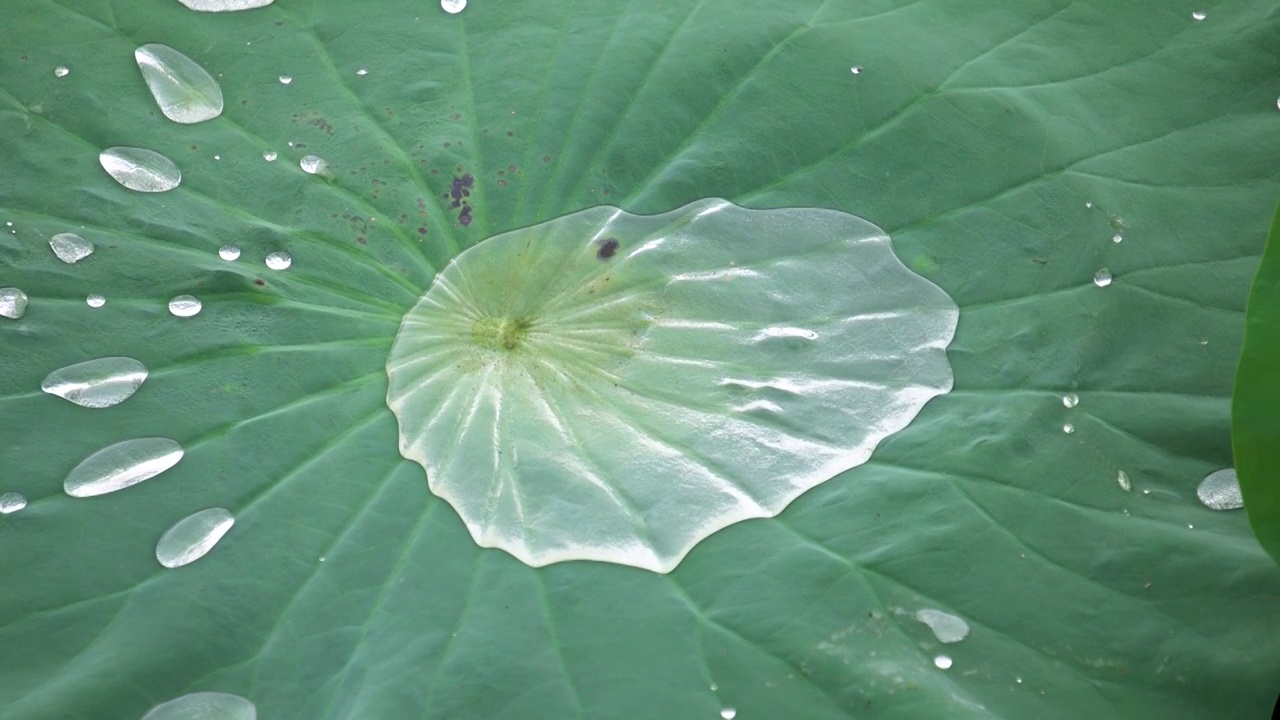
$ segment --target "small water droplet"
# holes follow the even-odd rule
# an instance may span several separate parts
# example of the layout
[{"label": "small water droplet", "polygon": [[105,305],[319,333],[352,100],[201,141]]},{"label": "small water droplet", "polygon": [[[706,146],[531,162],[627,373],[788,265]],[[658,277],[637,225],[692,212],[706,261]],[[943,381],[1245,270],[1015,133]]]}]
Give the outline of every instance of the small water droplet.
[{"label": "small water droplet", "polygon": [[1092,209],[1093,207],[1093,203],[1088,201],[1084,204],[1087,209]]},{"label": "small water droplet", "polygon": [[23,317],[28,305],[28,297],[24,291],[14,287],[0,288],[0,316],[15,320]]},{"label": "small water droplet", "polygon": [[190,124],[201,122],[218,117],[223,112],[223,98],[221,90],[215,79],[197,63],[179,51],[164,44],[153,43],[140,46],[135,51],[135,60],[152,95],[165,117],[177,123]]},{"label": "small water droplet", "polygon": [[292,76],[286,75],[281,75],[277,78],[281,84],[287,85],[292,82]]},{"label": "small water droplet", "polygon": [[82,407],[91,408],[105,408],[119,404],[133,395],[148,377],[148,371],[142,363],[132,358],[114,356],[94,359],[71,365],[55,370],[47,375],[42,382],[41,389],[46,393],[60,397]]},{"label": "small water droplet", "polygon": [[54,73],[55,77],[59,78],[66,77],[70,73],[70,69],[66,66],[60,65],[55,68]]},{"label": "small water droplet", "polygon": [[862,74],[863,70],[862,66],[851,66],[850,70],[852,74],[857,75]]},{"label": "small water droplet", "polygon": [[318,156],[312,155],[306,155],[300,161],[300,166],[303,171],[310,174],[324,174],[328,168],[327,162]]},{"label": "small water droplet", "polygon": [[290,267],[292,260],[291,256],[287,253],[282,251],[277,251],[266,256],[265,263],[268,268],[274,270],[283,270]]},{"label": "small water droplet", "polygon": [[1093,283],[1100,288],[1109,286],[1112,282],[1113,277],[1111,272],[1107,268],[1103,268],[1098,270],[1093,277]]},{"label": "small water droplet", "polygon": [[192,295],[181,295],[175,297],[169,301],[168,306],[169,311],[174,315],[181,318],[191,317],[199,313],[202,309],[202,302]]},{"label": "small water droplet", "polygon": [[951,668],[953,663],[952,659],[949,655],[941,654],[934,657],[934,663],[937,668],[945,670]]},{"label": "small water droplet", "polygon": [[86,299],[86,304],[91,308],[100,308],[104,306],[106,302],[105,296],[98,294],[89,294]]},{"label": "small water droplet", "polygon": [[173,162],[163,155],[147,149],[132,147],[113,147],[102,152],[99,157],[100,163],[109,175],[124,187],[141,192],[162,192],[174,189],[181,183],[181,172]]},{"label": "small water droplet", "polygon": [[276,151],[269,150],[263,152],[262,157],[268,162],[273,162],[277,159],[278,155]]},{"label": "small water droplet", "polygon": [[718,691],[718,684],[714,683],[711,683],[709,687],[712,692],[714,692]]},{"label": "small water droplet", "polygon": [[467,4],[467,0],[441,0],[441,8],[446,12],[450,14],[455,14],[459,13],[465,9]]},{"label": "small water droplet", "polygon": [[160,564],[167,568],[178,568],[189,564],[201,558],[211,550],[231,528],[235,522],[234,516],[227,509],[216,507],[199,511],[188,516],[177,522],[162,535],[157,544],[155,554]]},{"label": "small water droplet", "polygon": [[1021,684],[1023,683],[1023,679],[1020,677],[1016,677],[1015,679],[1016,683]]},{"label": "small water droplet", "polygon": [[720,715],[723,720],[733,720],[736,716],[736,709],[732,707],[725,707],[720,711]]},{"label": "small water droplet", "polygon": [[1123,241],[1123,234],[1117,233],[1112,236],[1112,242],[1118,244]]},{"label": "small water droplet", "polygon": [[1070,423],[1065,423],[1062,427],[1063,432],[1067,434],[1073,434],[1075,431],[1074,425]]},{"label": "small water droplet", "polygon": [[367,69],[361,68],[356,71],[356,75],[359,76],[364,76],[368,74],[368,73]]},{"label": "small water droplet", "polygon": [[152,437],[127,440],[111,445],[92,454],[71,470],[64,482],[64,492],[73,497],[91,497],[118,491],[157,476],[177,464],[183,456],[185,450],[173,439]]},{"label": "small water droplet", "polygon": [[922,609],[913,614],[916,620],[928,626],[938,641],[942,643],[954,643],[963,640],[970,633],[970,627],[964,619],[936,609]]},{"label": "small water droplet", "polygon": [[221,159],[220,156],[221,155],[216,154],[212,157],[215,161],[219,161]]},{"label": "small water droplet", "polygon": [[1127,492],[1132,491],[1132,483],[1129,477],[1125,471],[1122,470],[1117,473],[1116,479],[1117,483],[1121,489]]},{"label": "small water droplet", "polygon": [[241,251],[239,247],[233,244],[229,244],[221,247],[218,252],[220,259],[227,261],[235,261],[241,256]]},{"label": "small water droplet", "polygon": [[1073,408],[1077,406],[1079,402],[1079,396],[1075,393],[1068,393],[1062,397],[1062,403],[1067,408]]},{"label": "small water droplet", "polygon": [[1232,468],[1226,468],[1214,472],[1205,477],[1197,488],[1197,495],[1202,503],[1207,507],[1214,510],[1229,510],[1242,508],[1244,504],[1236,471]]},{"label": "small water droplet", "polygon": [[1204,11],[1193,11],[1192,16],[1193,20],[1198,21],[1203,21],[1207,16]]},{"label": "small water droplet", "polygon": [[95,249],[93,243],[73,233],[58,233],[49,239],[49,245],[58,259],[65,263],[73,264],[93,253]]},{"label": "small water droplet", "polygon": [[[222,692],[199,692],[182,696],[153,707],[141,720],[256,720],[257,716],[255,704],[242,697]],[[181,0],[190,7],[194,0]]]},{"label": "small water droplet", "polygon": [[6,492],[0,495],[0,514],[9,514],[20,511],[27,506],[28,502],[25,496],[16,492]]}]

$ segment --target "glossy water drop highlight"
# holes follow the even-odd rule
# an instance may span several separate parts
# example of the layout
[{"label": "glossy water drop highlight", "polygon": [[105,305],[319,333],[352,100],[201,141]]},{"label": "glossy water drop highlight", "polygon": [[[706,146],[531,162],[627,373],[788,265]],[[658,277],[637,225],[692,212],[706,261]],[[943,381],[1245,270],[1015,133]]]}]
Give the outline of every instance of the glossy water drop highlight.
[{"label": "glossy water drop highlight", "polygon": [[1108,286],[1112,283],[1113,277],[1111,272],[1107,268],[1103,268],[1098,270],[1093,277],[1093,283],[1098,287],[1103,288]]},{"label": "glossy water drop highlight", "polygon": [[100,163],[106,172],[121,185],[132,190],[152,193],[169,191],[179,186],[181,179],[181,172],[171,160],[157,152],[141,148],[131,147],[113,147],[102,152],[99,156]]},{"label": "glossy water drop highlight", "polygon": [[128,357],[113,356],[94,359],[60,368],[48,374],[41,383],[41,390],[85,408],[104,408],[116,405],[131,397],[141,386],[148,377],[148,370],[140,361]]},{"label": "glossy water drop highlight", "polygon": [[1226,468],[1212,473],[1205,477],[1197,488],[1197,495],[1202,504],[1213,510],[1230,510],[1242,508],[1244,504],[1236,471],[1232,468]]},{"label": "glossy water drop highlight", "polygon": [[223,508],[214,507],[199,511],[180,520],[165,532],[157,543],[155,554],[159,563],[166,568],[178,568],[194,562],[207,554],[234,525],[235,519],[229,511]]},{"label": "glossy water drop highlight", "polygon": [[736,717],[736,709],[732,707],[725,707],[720,712],[720,717],[724,720],[734,720]]},{"label": "glossy water drop highlight", "polygon": [[193,317],[202,311],[202,304],[200,300],[191,295],[181,295],[173,298],[169,301],[168,306],[170,313],[177,317],[184,318]]},{"label": "glossy water drop highlight", "polygon": [[23,495],[17,492],[6,492],[0,495],[0,514],[9,514],[17,512],[25,508],[28,503],[27,498]]},{"label": "glossy water drop highlight", "polygon": [[1203,21],[1207,16],[1206,12],[1202,11],[1193,11],[1192,16],[1193,20],[1198,21]]},{"label": "glossy water drop highlight", "polygon": [[292,258],[288,253],[281,251],[277,251],[266,256],[265,261],[265,265],[270,269],[279,271],[287,269],[291,266]]},{"label": "glossy water drop highlight", "polygon": [[257,720],[256,706],[251,702],[240,696],[219,692],[197,692],[174,699],[153,707],[141,720]]},{"label": "glossy water drop highlight", "polygon": [[262,157],[268,162],[273,162],[277,159],[278,155],[276,151],[269,150],[263,152]]},{"label": "glossy water drop highlight", "polygon": [[309,174],[318,175],[322,175],[326,173],[328,169],[328,165],[326,161],[318,156],[314,155],[309,155],[302,157],[299,163],[302,170]]},{"label": "glossy water drop highlight", "polygon": [[292,81],[292,76],[286,75],[279,75],[278,80],[281,84],[286,85],[290,84]]},{"label": "glossy water drop highlight", "polygon": [[1132,483],[1130,478],[1125,471],[1122,470],[1117,472],[1116,481],[1118,485],[1123,491],[1128,492],[1132,491]]},{"label": "glossy water drop highlight", "polygon": [[934,657],[934,663],[937,668],[945,670],[951,668],[953,664],[953,659],[948,655],[944,654],[940,654]]},{"label": "glossy water drop highlight", "polygon": [[478,545],[503,548],[530,566],[587,558],[668,572],[702,539],[740,520],[775,516],[803,492],[866,460],[882,439],[908,425],[929,399],[949,391],[953,381],[945,350],[955,331],[959,311],[946,293],[899,262],[883,230],[846,213],[814,209],[751,210],[709,198],[658,216],[632,215],[614,207],[597,207],[485,240],[454,258],[405,317],[387,360],[388,404],[398,419],[401,454],[423,466],[430,489],[454,506]]},{"label": "glossy water drop highlight", "polygon": [[1077,406],[1079,402],[1079,396],[1075,393],[1068,393],[1062,397],[1062,403],[1067,408],[1073,408]]},{"label": "glossy water drop highlight", "polygon": [[955,643],[964,639],[970,633],[970,627],[965,620],[957,616],[935,609],[922,609],[913,614],[916,620],[928,626],[938,641],[942,643]]},{"label": "glossy water drop highlight", "polygon": [[135,50],[135,60],[152,95],[164,116],[177,123],[190,124],[206,121],[217,117],[223,112],[223,98],[221,90],[215,79],[198,64],[179,51],[166,45],[154,43],[141,46]]},{"label": "glossy water drop highlight", "polygon": [[55,77],[60,78],[66,77],[70,73],[70,69],[66,66],[60,65],[55,68],[54,73]]},{"label": "glossy water drop highlight", "polygon": [[28,297],[23,290],[13,287],[0,288],[0,316],[15,320],[22,318],[28,306]]},{"label": "glossy water drop highlight", "polygon": [[449,14],[456,14],[461,12],[467,7],[467,0],[441,0],[440,4],[442,9]]},{"label": "glossy water drop highlight", "polygon": [[91,308],[102,308],[106,303],[106,297],[100,294],[91,294],[86,297],[86,304]]},{"label": "glossy water drop highlight", "polygon": [[73,497],[92,497],[118,491],[157,476],[176,465],[183,457],[184,451],[175,440],[154,437],[127,440],[104,448],[87,457],[70,472],[64,482],[64,492]]},{"label": "glossy water drop highlight", "polygon": [[220,259],[230,262],[235,261],[240,257],[241,251],[239,247],[233,244],[229,244],[221,247],[218,252]]},{"label": "glossy water drop highlight", "polygon": [[49,244],[56,257],[64,263],[73,264],[92,254],[95,250],[93,243],[80,236],[73,233],[59,233],[50,238]]}]

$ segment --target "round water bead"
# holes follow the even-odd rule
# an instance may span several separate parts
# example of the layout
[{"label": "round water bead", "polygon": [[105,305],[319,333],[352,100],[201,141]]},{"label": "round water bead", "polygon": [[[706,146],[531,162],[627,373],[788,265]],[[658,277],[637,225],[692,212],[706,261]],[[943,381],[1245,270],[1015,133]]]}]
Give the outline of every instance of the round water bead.
[{"label": "round water bead", "polygon": [[661,215],[639,216],[602,206],[488,239],[455,258],[404,318],[387,361],[388,403],[399,421],[401,454],[425,467],[431,490],[456,508],[478,545],[504,549],[531,566],[579,558],[615,562],[667,573],[694,545],[721,528],[749,518],[775,516],[801,493],[868,459],[878,442],[909,423],[929,399],[950,390],[953,376],[944,351],[955,331],[959,310],[944,292],[900,263],[881,229],[849,214],[815,209],[750,210],[710,198]]},{"label": "round water bead", "polygon": [[292,260],[291,256],[287,253],[282,251],[277,251],[267,255],[264,261],[266,266],[270,269],[275,270],[283,270],[287,269],[291,266]]}]

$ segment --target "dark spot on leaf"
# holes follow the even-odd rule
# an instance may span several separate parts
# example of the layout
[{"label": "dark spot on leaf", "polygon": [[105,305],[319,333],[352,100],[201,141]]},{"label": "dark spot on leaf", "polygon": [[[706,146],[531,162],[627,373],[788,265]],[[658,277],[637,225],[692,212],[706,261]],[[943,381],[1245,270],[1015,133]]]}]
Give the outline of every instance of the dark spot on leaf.
[{"label": "dark spot on leaf", "polygon": [[458,217],[458,222],[465,227],[470,225],[472,220],[471,209],[470,205],[464,205]]},{"label": "dark spot on leaf", "polygon": [[517,167],[516,165],[512,164],[507,167],[508,171],[512,172],[516,171]]},{"label": "dark spot on leaf", "polygon": [[425,226],[420,226],[417,228],[417,232],[422,235],[423,235],[427,234],[428,230]]},{"label": "dark spot on leaf", "polygon": [[542,160],[544,163],[548,163],[552,160],[550,156],[543,156]]},{"label": "dark spot on leaf", "polygon": [[606,260],[614,256],[620,245],[619,241],[615,238],[610,237],[601,241],[597,253],[597,257],[602,260]]},{"label": "dark spot on leaf", "polygon": [[450,142],[444,142],[443,145],[443,147],[447,148],[451,147],[452,143]]},{"label": "dark spot on leaf", "polygon": [[365,237],[361,236],[360,236],[355,239],[358,243],[363,245],[367,244],[367,241]]},{"label": "dark spot on leaf", "polygon": [[513,137],[514,133],[511,131],[507,131],[507,133],[506,133],[508,137]]},{"label": "dark spot on leaf", "polygon": [[265,286],[265,282],[261,279],[255,279],[254,281],[255,285],[261,286]]}]

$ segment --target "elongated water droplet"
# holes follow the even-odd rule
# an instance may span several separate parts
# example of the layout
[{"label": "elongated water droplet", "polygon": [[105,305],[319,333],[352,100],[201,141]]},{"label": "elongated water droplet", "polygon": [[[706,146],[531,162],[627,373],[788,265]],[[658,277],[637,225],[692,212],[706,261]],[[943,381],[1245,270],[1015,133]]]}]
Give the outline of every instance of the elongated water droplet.
[{"label": "elongated water droplet", "polygon": [[[257,720],[256,708],[252,702],[240,696],[219,692],[199,692],[182,696],[153,707],[141,720]],[[193,0],[183,0],[184,4]]]},{"label": "elongated water droplet", "polygon": [[368,73],[367,69],[361,68],[356,71],[356,75],[359,76],[364,76],[368,74]]},{"label": "elongated water droplet", "polygon": [[1236,472],[1232,467],[1213,472],[1204,478],[1197,488],[1197,494],[1201,502],[1207,507],[1214,510],[1229,510],[1242,508],[1244,504]]},{"label": "elongated water droplet", "polygon": [[25,496],[17,492],[6,492],[0,495],[0,514],[9,514],[20,511],[27,506],[28,502]]},{"label": "elongated water droplet", "polygon": [[1111,284],[1113,277],[1110,271],[1106,268],[1102,268],[1096,272],[1093,278],[1093,283],[1098,287],[1106,287]]},{"label": "elongated water droplet", "polygon": [[127,440],[104,448],[90,455],[70,472],[64,482],[64,491],[72,497],[91,497],[118,491],[157,476],[177,464],[185,452],[175,440],[154,437]]},{"label": "elongated water droplet", "polygon": [[225,261],[235,261],[241,256],[241,251],[237,245],[229,244],[221,247],[218,252],[221,259]]},{"label": "elongated water droplet", "polygon": [[441,0],[441,8],[446,12],[450,14],[456,14],[461,12],[466,8],[467,0]]},{"label": "elongated water droplet", "polygon": [[95,249],[93,243],[76,234],[70,233],[59,233],[50,238],[49,244],[56,257],[65,263],[73,264],[93,253]]},{"label": "elongated water droplet", "polygon": [[0,316],[16,320],[24,316],[28,304],[28,296],[20,289],[12,287],[0,288]]},{"label": "elongated water droplet", "polygon": [[286,75],[280,75],[278,79],[281,84],[287,85],[292,82],[292,76]]},{"label": "elongated water droplet", "polygon": [[1193,11],[1192,16],[1193,20],[1198,21],[1203,21],[1207,16],[1206,12],[1202,11]]},{"label": "elongated water droplet", "polygon": [[1063,396],[1062,399],[1063,405],[1068,408],[1075,408],[1079,402],[1079,396],[1075,393],[1070,393]]},{"label": "elongated water droplet", "polygon": [[60,78],[66,77],[70,73],[70,69],[66,66],[62,65],[58,65],[54,71],[55,77]]},{"label": "elongated water droplet", "polygon": [[970,627],[964,619],[936,609],[923,609],[916,612],[914,616],[916,620],[928,626],[938,641],[942,643],[954,643],[963,640],[970,633]]},{"label": "elongated water droplet", "polygon": [[135,50],[135,59],[146,83],[163,114],[172,121],[184,124],[198,123],[218,117],[223,112],[223,98],[221,90],[215,79],[199,65],[182,53],[166,45],[154,43],[141,46]]},{"label": "elongated water droplet", "polygon": [[268,268],[274,270],[283,270],[289,268],[292,261],[291,257],[288,253],[281,251],[277,251],[266,256],[265,263]]},{"label": "elongated water droplet", "polygon": [[278,155],[276,151],[269,150],[263,152],[263,158],[268,162],[273,162],[277,159]]},{"label": "elongated water droplet", "polygon": [[302,170],[310,174],[324,174],[328,168],[328,164],[324,159],[314,155],[308,155],[301,158],[299,163]]},{"label": "elongated water droplet", "polygon": [[191,295],[181,295],[175,297],[169,301],[168,308],[172,315],[182,318],[186,318],[191,317],[199,313],[202,309],[202,304],[200,300]]},{"label": "elongated water droplet", "polygon": [[142,363],[132,358],[115,356],[95,359],[60,368],[48,374],[42,382],[41,389],[45,392],[62,398],[82,407],[91,408],[105,408],[119,404],[133,395],[148,377],[148,371]]},{"label": "elongated water droplet", "polygon": [[105,296],[98,294],[90,294],[86,299],[86,304],[92,308],[100,308],[104,306],[106,302]]},{"label": "elongated water droplet", "polygon": [[141,192],[162,192],[174,189],[181,183],[181,172],[173,162],[159,153],[147,149],[132,147],[112,147],[102,152],[99,157],[100,163],[109,175],[126,188]]},{"label": "elongated water droplet", "polygon": [[229,511],[223,508],[216,507],[202,510],[186,517],[176,523],[163,534],[156,546],[156,557],[160,564],[167,568],[175,568],[187,565],[199,559],[209,552],[233,526],[235,519]]},{"label": "elongated water droplet", "polygon": [[1132,484],[1131,480],[1125,471],[1122,470],[1117,473],[1116,479],[1117,483],[1121,489],[1127,492],[1132,491]]},{"label": "elongated water droplet", "polygon": [[945,670],[951,668],[953,663],[952,659],[949,655],[941,654],[934,657],[934,663],[937,668]]}]

